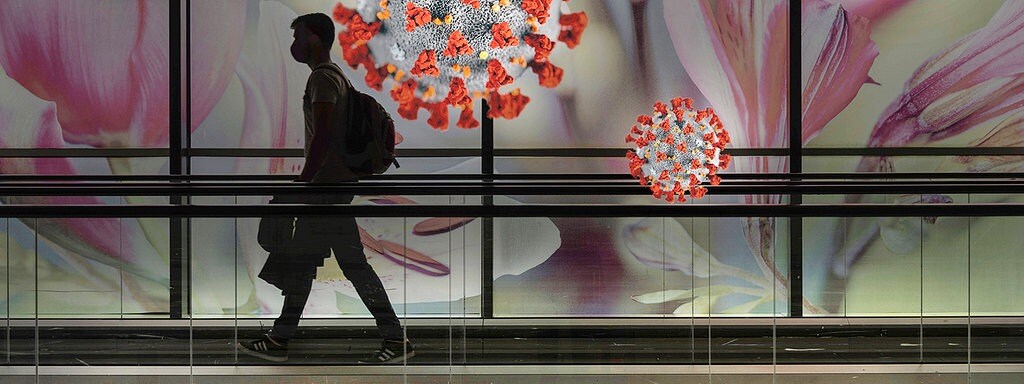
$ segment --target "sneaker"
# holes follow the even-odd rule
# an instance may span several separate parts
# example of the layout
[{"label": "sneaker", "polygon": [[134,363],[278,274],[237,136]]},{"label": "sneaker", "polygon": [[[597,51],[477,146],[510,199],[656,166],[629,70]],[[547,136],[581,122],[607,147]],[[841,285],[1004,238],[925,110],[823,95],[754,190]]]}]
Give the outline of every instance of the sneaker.
[{"label": "sneaker", "polygon": [[404,362],[415,355],[413,344],[407,340],[403,341],[395,340],[385,340],[379,349],[374,352],[371,356],[358,362],[360,364],[394,364]]},{"label": "sneaker", "polygon": [[285,362],[288,360],[287,351],[287,344],[273,339],[268,335],[264,334],[260,339],[245,341],[239,341],[237,345],[240,351],[248,355],[274,362]]}]

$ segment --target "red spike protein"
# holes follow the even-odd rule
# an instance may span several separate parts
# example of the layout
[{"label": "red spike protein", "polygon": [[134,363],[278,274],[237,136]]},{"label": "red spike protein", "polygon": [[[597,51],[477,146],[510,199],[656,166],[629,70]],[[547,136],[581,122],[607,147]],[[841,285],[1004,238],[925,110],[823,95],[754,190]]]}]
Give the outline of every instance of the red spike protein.
[{"label": "red spike protein", "polygon": [[548,60],[557,39],[570,48],[577,46],[588,23],[586,13],[565,13],[569,6],[553,7],[552,2],[569,2],[564,0],[361,0],[355,10],[338,3],[334,10],[334,20],[344,27],[337,37],[346,61],[353,69],[363,66],[367,71],[365,81],[372,89],[382,90],[384,79],[392,79],[391,97],[400,104],[398,112],[404,119],[415,120],[421,108],[431,112],[427,123],[437,130],[447,131],[449,106],[462,110],[456,125],[461,128],[475,128],[480,126],[473,113],[473,99],[487,98],[490,105],[489,117],[512,119],[518,116],[530,100],[517,89],[501,94],[500,89],[511,84],[529,68],[537,75],[541,86],[555,88],[562,80],[563,70]]},{"label": "red spike protein", "polygon": [[717,173],[727,168],[732,157],[721,153],[731,139],[713,109],[694,110],[691,98],[674,98],[669,106],[660,102],[654,103],[654,116],[640,115],[637,120],[638,125],[634,125],[625,138],[625,142],[635,144],[636,148],[627,152],[630,174],[639,179],[641,184],[649,186],[654,197],[671,202],[685,202],[684,192],[696,198],[702,198],[708,190],[699,184],[706,183],[717,186],[721,180]]}]

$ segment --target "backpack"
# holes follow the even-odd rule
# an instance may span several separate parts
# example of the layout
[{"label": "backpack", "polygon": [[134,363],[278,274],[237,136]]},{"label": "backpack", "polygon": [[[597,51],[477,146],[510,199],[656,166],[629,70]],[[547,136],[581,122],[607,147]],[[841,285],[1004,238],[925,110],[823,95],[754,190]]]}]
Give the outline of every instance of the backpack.
[{"label": "backpack", "polygon": [[354,173],[359,176],[364,176],[385,173],[393,163],[399,169],[400,165],[396,159],[395,140],[396,135],[394,121],[391,116],[379,102],[371,96],[355,89],[337,66],[332,63],[328,63],[317,67],[316,70],[327,69],[335,72],[345,81],[348,92],[346,109],[348,118],[343,149],[340,140],[332,140],[331,144],[338,153],[344,154],[343,158],[346,166]]}]

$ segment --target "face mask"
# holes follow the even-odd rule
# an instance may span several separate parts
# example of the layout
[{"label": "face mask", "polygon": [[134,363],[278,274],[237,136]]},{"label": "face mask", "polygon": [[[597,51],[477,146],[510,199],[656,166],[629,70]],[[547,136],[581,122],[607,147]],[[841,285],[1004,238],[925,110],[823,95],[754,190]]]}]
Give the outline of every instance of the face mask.
[{"label": "face mask", "polygon": [[299,41],[294,41],[290,48],[290,52],[293,58],[294,59],[299,62],[304,63],[307,61],[308,56],[308,52],[302,49],[302,45]]}]

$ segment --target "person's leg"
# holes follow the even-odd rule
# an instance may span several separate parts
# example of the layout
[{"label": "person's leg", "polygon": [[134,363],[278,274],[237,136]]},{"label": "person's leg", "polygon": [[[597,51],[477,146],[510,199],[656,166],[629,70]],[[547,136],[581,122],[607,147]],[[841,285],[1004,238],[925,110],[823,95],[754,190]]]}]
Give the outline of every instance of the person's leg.
[{"label": "person's leg", "polygon": [[354,217],[336,217],[339,233],[332,245],[339,266],[347,279],[351,281],[364,304],[374,317],[381,337],[387,340],[405,340],[404,332],[382,283],[378,275],[367,261],[360,238],[358,228]]},{"label": "person's leg", "polygon": [[[323,259],[330,256],[329,244],[323,239],[322,227],[324,223],[324,219],[315,217],[299,216],[296,221],[291,248],[290,262],[285,265],[287,272],[286,287],[283,291],[284,300],[280,316],[275,320],[273,329],[270,334],[274,340],[289,340],[294,336],[312,288],[312,283],[315,278],[317,266],[322,265]],[[291,198],[296,202],[309,203],[319,203],[324,199],[316,195],[298,195]]]},{"label": "person's leg", "polygon": [[286,294],[281,316],[275,320],[274,327],[267,333],[256,339],[244,341],[240,340],[237,344],[239,351],[252,356],[275,362],[284,362],[288,360],[288,344],[296,330],[307,299],[309,295],[310,288]]},{"label": "person's leg", "polygon": [[[367,256],[362,250],[362,243],[359,238],[359,227],[355,224],[355,217],[336,217],[337,236],[333,238],[331,246],[342,272],[355,289],[362,301],[367,307],[377,323],[377,329],[384,340],[402,340],[406,338],[396,315],[379,276],[367,260]],[[352,197],[348,196],[332,203],[348,204],[352,201]]]},{"label": "person's leg", "polygon": [[[284,362],[288,360],[288,342],[294,336],[312,288],[312,283],[316,274],[316,267],[322,264],[323,259],[330,256],[330,250],[326,243],[320,240],[318,234],[314,232],[319,224],[313,217],[298,217],[292,243],[289,247],[288,255],[275,255],[280,259],[272,265],[265,265],[263,269],[272,268],[270,271],[261,271],[261,278],[265,272],[273,274],[273,284],[283,290],[284,298],[281,314],[275,321],[272,330],[258,339],[238,342],[239,351],[257,357],[276,362]],[[287,202],[318,202],[309,196],[305,197],[290,197]]]},{"label": "person's leg", "polygon": [[352,224],[345,224],[345,230],[333,248],[340,267],[347,279],[351,281],[363,302],[375,319],[379,334],[383,341],[380,347],[367,358],[359,360],[359,364],[394,364],[401,363],[415,356],[414,345],[405,338],[404,332],[380,279],[366,259],[354,218],[348,218]]},{"label": "person's leg", "polygon": [[284,301],[280,316],[275,320],[274,325],[270,333],[273,340],[287,343],[295,334],[311,290],[311,283],[305,291],[293,292],[284,295]]},{"label": "person's leg", "polygon": [[[302,310],[306,304],[306,300],[309,296],[309,292],[312,287],[312,281],[307,279],[305,284],[298,280],[296,280],[289,284],[289,289],[285,295],[285,303],[281,310],[281,314],[273,323],[273,328],[267,333],[254,340],[238,341],[239,350],[247,354],[272,361],[283,362],[288,360],[288,343],[292,338],[299,326],[299,319],[302,315]],[[303,279],[296,275],[288,279]],[[303,272],[298,274],[308,274]]]}]

